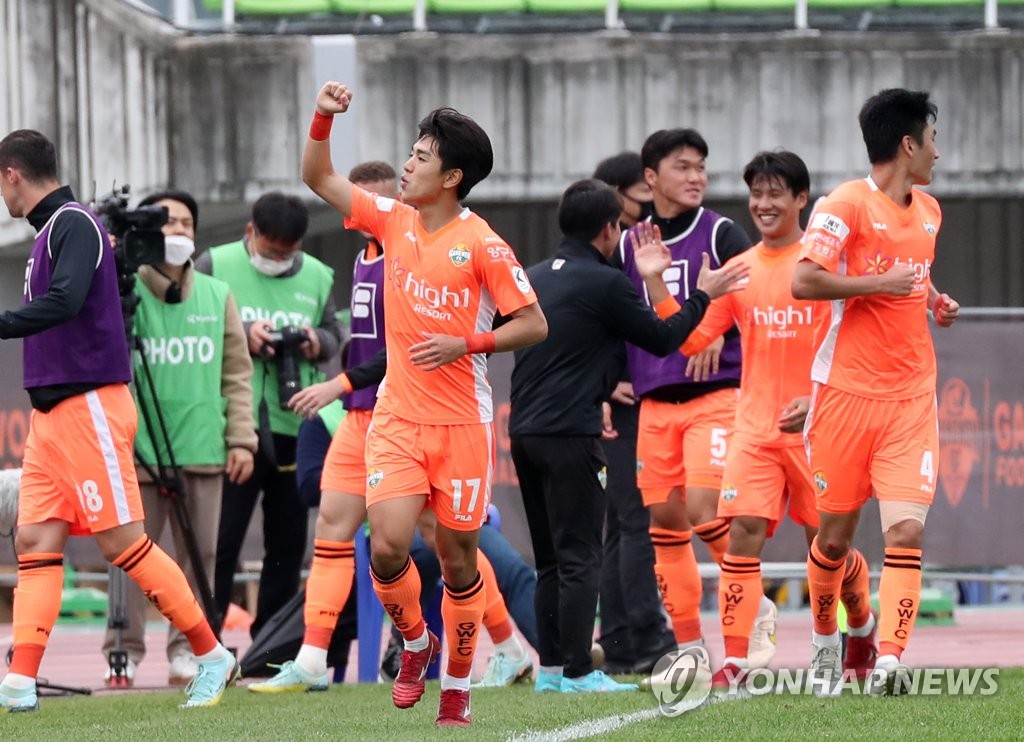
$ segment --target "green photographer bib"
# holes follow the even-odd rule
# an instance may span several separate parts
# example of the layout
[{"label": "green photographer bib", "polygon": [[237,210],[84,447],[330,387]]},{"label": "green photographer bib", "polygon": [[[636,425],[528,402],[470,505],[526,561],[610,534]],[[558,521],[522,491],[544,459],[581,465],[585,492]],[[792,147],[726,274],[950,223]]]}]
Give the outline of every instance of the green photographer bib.
[{"label": "green photographer bib", "polygon": [[[270,277],[259,272],[251,264],[244,242],[239,241],[210,249],[213,275],[228,283],[235,298],[243,323],[266,321],[276,329],[289,325],[306,328],[319,326],[333,284],[333,271],[315,258],[304,253],[300,270],[295,275],[286,277]],[[289,410],[281,410],[279,403],[277,362],[253,356],[254,372],[252,381],[255,423],[259,425],[259,402],[265,397],[269,412],[271,432],[296,437],[301,418]],[[300,381],[303,388],[321,380],[323,376],[298,348]]]},{"label": "green photographer bib", "polygon": [[226,458],[225,430],[227,401],[221,394],[223,359],[224,318],[228,292],[226,283],[195,272],[193,289],[186,301],[170,305],[155,297],[142,281],[136,281],[135,293],[140,299],[135,318],[135,331],[140,338],[153,381],[152,389],[144,376],[139,354],[135,356],[136,395],[140,405],[139,425],[135,443],[138,454],[148,464],[155,465],[154,444],[142,413],[142,408],[148,410],[154,429],[151,433],[159,443],[160,461],[166,465],[170,463],[166,444],[160,431],[153,395],[154,388],[169,434],[176,463],[181,466],[224,465]]}]

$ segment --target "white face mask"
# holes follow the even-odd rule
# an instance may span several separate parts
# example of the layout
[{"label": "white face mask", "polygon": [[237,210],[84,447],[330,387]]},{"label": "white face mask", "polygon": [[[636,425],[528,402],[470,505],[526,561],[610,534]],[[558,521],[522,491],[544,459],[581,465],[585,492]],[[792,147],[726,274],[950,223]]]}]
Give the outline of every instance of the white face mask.
[{"label": "white face mask", "polygon": [[171,265],[180,266],[184,265],[194,253],[195,249],[194,241],[189,237],[182,235],[171,235],[165,237],[165,262]]},{"label": "white face mask", "polygon": [[264,257],[254,252],[250,256],[250,261],[253,267],[262,274],[272,277],[279,276],[288,271],[292,268],[294,261],[294,255],[284,260],[275,260]]}]

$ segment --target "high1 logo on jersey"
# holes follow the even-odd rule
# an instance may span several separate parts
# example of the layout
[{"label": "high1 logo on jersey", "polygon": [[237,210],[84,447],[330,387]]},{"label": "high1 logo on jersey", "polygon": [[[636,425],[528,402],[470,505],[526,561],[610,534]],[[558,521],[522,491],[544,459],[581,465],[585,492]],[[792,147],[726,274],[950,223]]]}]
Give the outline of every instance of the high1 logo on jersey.
[{"label": "high1 logo on jersey", "polygon": [[811,326],[813,320],[811,306],[799,309],[791,305],[781,308],[776,308],[770,305],[764,309],[755,307],[751,310],[753,325],[767,327],[767,337],[774,339],[794,338],[797,334],[795,327],[804,326]]},{"label": "high1 logo on jersey", "polygon": [[908,265],[913,269],[915,278],[913,289],[916,291],[926,288],[926,282],[928,281],[930,274],[931,261],[927,258],[922,261],[918,261],[911,259],[904,259],[897,257],[893,261],[894,265]]}]

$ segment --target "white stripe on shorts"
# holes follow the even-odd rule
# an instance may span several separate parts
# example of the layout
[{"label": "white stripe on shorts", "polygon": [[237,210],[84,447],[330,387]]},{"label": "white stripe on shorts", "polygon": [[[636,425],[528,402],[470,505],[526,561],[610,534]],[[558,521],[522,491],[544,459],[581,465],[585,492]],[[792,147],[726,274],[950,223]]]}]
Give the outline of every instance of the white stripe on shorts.
[{"label": "white stripe on shorts", "polygon": [[132,522],[119,463],[107,418],[97,391],[93,390],[85,394],[91,415],[97,439],[105,464],[106,471],[116,510],[119,524],[123,525]]}]

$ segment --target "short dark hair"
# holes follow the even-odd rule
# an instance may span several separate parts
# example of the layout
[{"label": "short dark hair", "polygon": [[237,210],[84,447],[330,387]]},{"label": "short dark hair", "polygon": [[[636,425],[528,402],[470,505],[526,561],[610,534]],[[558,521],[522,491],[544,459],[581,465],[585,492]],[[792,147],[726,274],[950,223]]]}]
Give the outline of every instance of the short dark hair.
[{"label": "short dark hair", "polygon": [[368,161],[355,165],[349,173],[348,180],[353,183],[374,183],[397,179],[397,174],[391,165],[382,161]]},{"label": "short dark hair", "polygon": [[708,156],[708,145],[700,133],[691,128],[676,128],[656,131],[646,139],[641,150],[642,167],[657,171],[661,161],[677,150],[687,147],[693,148],[700,153],[704,159]]},{"label": "short dark hair", "polygon": [[925,91],[912,91],[900,88],[893,88],[880,91],[865,102],[859,114],[859,121],[869,160],[872,164],[888,162],[896,157],[903,137],[910,135],[918,144],[923,144],[923,133],[929,123],[934,123],[937,117],[937,107],[929,98],[929,93]]},{"label": "short dark hair", "polygon": [[305,234],[308,227],[309,218],[308,209],[300,198],[278,192],[271,192],[263,195],[253,204],[252,221],[255,228],[260,234],[272,240],[288,245],[298,242]]},{"label": "short dark hair", "polygon": [[558,216],[559,228],[565,236],[589,242],[596,238],[607,224],[617,225],[622,208],[620,197],[610,185],[595,179],[587,179],[573,182],[563,193],[559,203]]},{"label": "short dark hair", "polygon": [[419,138],[429,137],[433,138],[443,171],[458,169],[462,171],[462,179],[457,188],[457,198],[461,200],[466,197],[474,186],[489,175],[493,167],[493,150],[486,132],[472,119],[449,107],[435,109],[419,123]]},{"label": "short dark hair", "polygon": [[193,229],[198,229],[198,205],[194,197],[186,191],[169,189],[148,195],[139,202],[139,206],[149,206],[163,200],[171,200],[179,202],[186,206],[191,214],[193,222]]},{"label": "short dark hair", "polygon": [[592,177],[620,190],[624,190],[638,183],[644,183],[644,168],[640,154],[632,151],[625,151],[607,158],[598,163]]},{"label": "short dark hair", "polygon": [[755,182],[763,179],[769,181],[777,179],[787,187],[795,197],[810,190],[810,176],[806,165],[800,157],[791,151],[780,150],[758,152],[745,167],[743,173],[743,178],[748,187],[752,187]]},{"label": "short dark hair", "polygon": [[21,129],[10,133],[0,142],[0,168],[15,167],[26,180],[36,184],[57,179],[57,165],[55,148],[52,142],[37,130]]}]

